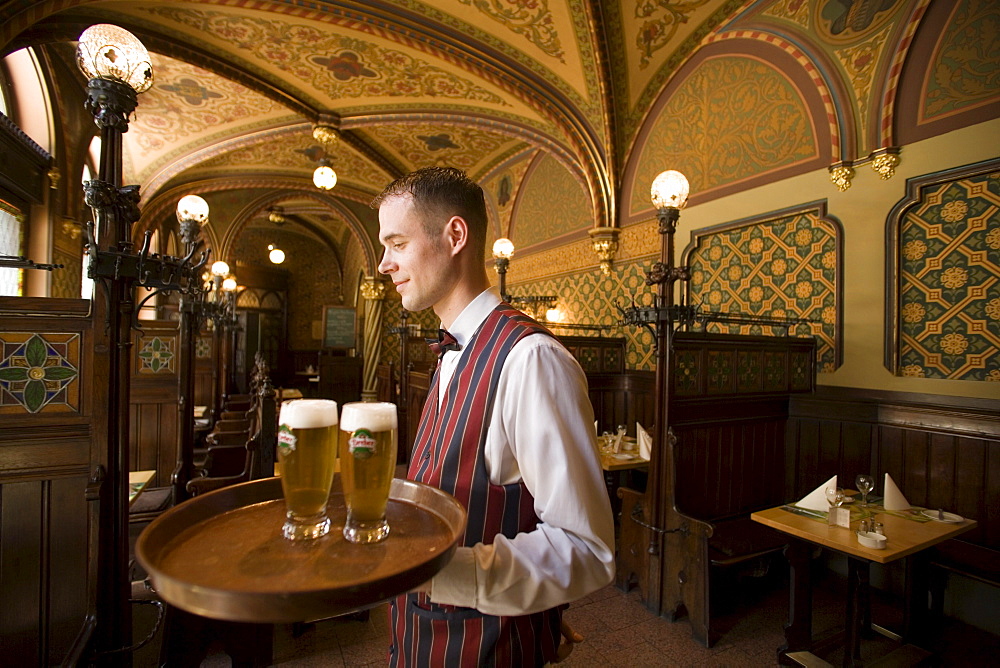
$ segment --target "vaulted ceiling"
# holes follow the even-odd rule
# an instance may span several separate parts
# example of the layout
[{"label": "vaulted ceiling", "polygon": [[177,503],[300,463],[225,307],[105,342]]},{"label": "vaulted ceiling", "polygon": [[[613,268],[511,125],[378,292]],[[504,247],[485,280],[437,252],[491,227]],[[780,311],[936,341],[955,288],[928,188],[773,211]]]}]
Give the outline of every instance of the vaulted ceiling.
[{"label": "vaulted ceiling", "polygon": [[609,224],[614,212],[615,176],[646,105],[698,40],[743,3],[724,0],[633,2],[581,0],[432,0],[337,0],[308,2],[285,0],[205,0],[200,2],[131,0],[16,1],[0,3],[1,39],[5,53],[27,45],[45,45],[65,63],[71,63],[76,37],[92,23],[115,23],[136,34],[151,53],[155,83],[141,98],[125,142],[125,182],[142,184],[143,206],[166,210],[183,192],[265,188],[285,194],[257,202],[258,210],[279,200],[286,211],[312,219],[318,227],[332,224],[316,219],[316,201],[293,193],[312,189],[311,174],[325,150],[311,135],[314,124],[330,124],[342,137],[329,153],[340,181],[325,202],[340,201],[340,208],[321,205],[337,219],[348,219],[391,179],[425,165],[446,164],[460,167],[481,181],[501,166],[539,155],[552,156],[580,183],[589,197],[591,224]]}]

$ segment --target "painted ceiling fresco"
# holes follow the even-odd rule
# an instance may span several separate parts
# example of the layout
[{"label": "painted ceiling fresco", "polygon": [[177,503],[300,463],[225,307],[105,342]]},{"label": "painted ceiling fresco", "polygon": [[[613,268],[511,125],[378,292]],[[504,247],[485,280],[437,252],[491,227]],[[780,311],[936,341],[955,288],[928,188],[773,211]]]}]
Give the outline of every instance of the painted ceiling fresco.
[{"label": "painted ceiling fresco", "polygon": [[[366,204],[391,180],[421,166],[447,164],[461,167],[486,186],[495,233],[510,235],[519,249],[550,249],[553,236],[567,247],[587,240],[587,227],[623,228],[653,218],[647,190],[653,175],[670,166],[688,171],[696,198],[718,197],[729,190],[861,158],[896,141],[893,116],[903,67],[923,16],[932,16],[940,34],[930,56],[940,77],[921,83],[920,115],[929,125],[997,102],[997,71],[987,36],[1000,10],[989,0],[960,0],[945,8],[925,0],[272,0],[0,0],[0,54],[33,44],[62,65],[60,86],[79,97],[84,83],[72,63],[76,39],[89,24],[115,23],[137,34],[151,54],[155,85],[141,96],[124,142],[126,179],[141,186],[144,228],[151,218],[167,220],[180,194],[234,192],[255,194],[239,208],[242,216],[259,216],[268,203],[315,191],[310,176],[322,157],[330,158],[340,180],[323,204],[337,225],[346,220],[370,244],[376,219]],[[311,135],[317,124],[333,126],[341,137],[335,146],[321,146]],[[536,221],[517,221],[518,212],[530,212]]]}]

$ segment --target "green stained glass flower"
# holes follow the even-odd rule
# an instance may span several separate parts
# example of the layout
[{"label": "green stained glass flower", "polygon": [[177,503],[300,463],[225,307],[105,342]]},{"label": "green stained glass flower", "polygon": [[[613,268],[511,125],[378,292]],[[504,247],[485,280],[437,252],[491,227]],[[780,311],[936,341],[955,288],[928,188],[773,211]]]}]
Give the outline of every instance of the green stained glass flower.
[{"label": "green stained glass flower", "polygon": [[44,339],[36,334],[29,339],[24,346],[5,360],[0,368],[0,381],[13,396],[19,399],[24,407],[31,413],[37,412],[53,397],[78,375],[78,371],[47,345]]}]

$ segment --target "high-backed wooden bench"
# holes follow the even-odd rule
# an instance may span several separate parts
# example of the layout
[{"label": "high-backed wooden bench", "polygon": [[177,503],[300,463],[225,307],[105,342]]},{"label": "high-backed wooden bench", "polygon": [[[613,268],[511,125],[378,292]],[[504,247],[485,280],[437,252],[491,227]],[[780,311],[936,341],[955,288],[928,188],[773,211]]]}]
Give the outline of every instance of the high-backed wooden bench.
[{"label": "high-backed wooden bench", "polygon": [[760,559],[783,548],[784,540],[779,534],[748,519],[751,513],[784,502],[785,433],[789,398],[793,393],[812,392],[815,374],[815,343],[814,339],[678,333],[673,338],[665,406],[655,433],[648,486],[645,494],[623,488],[618,491],[623,501],[617,583],[623,589],[636,582],[649,609],[674,620],[687,613],[695,639],[710,647],[719,635],[711,626],[712,583],[720,570],[745,565],[759,567]]}]

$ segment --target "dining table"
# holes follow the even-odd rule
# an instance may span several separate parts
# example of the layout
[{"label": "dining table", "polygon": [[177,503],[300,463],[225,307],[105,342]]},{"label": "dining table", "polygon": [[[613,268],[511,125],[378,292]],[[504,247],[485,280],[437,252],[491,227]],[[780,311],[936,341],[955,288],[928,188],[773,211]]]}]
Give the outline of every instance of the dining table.
[{"label": "dining table", "polygon": [[128,498],[130,508],[148,485],[157,472],[154,470],[143,470],[139,471],[129,471],[129,494]]},{"label": "dining table", "polygon": [[610,450],[601,451],[600,456],[601,465],[615,521],[618,522],[621,502],[617,495],[618,488],[622,486],[637,487],[637,474],[645,473],[648,469],[649,461],[641,457],[635,448],[616,453]]},{"label": "dining table", "polygon": [[[789,540],[785,553],[790,569],[789,598],[789,621],[785,628],[785,645],[778,649],[778,662],[785,665],[824,665],[815,653],[824,650],[840,640],[839,635],[814,640],[812,632],[812,582],[811,555],[817,546],[846,556],[848,565],[847,606],[843,636],[845,666],[861,665],[860,641],[863,635],[873,630],[901,642],[900,653],[904,654],[919,647],[920,639],[927,629],[927,557],[929,548],[975,528],[976,521],[938,510],[915,507],[903,510],[887,510],[873,500],[866,505],[855,503],[850,506],[850,528],[828,524],[826,512],[800,508],[792,503],[752,513],[751,519],[786,534]],[[871,563],[886,564],[904,559],[905,584],[902,628],[897,632],[871,622],[869,572]],[[863,520],[880,522],[885,539],[884,548],[866,547],[859,540],[858,530]]]}]

